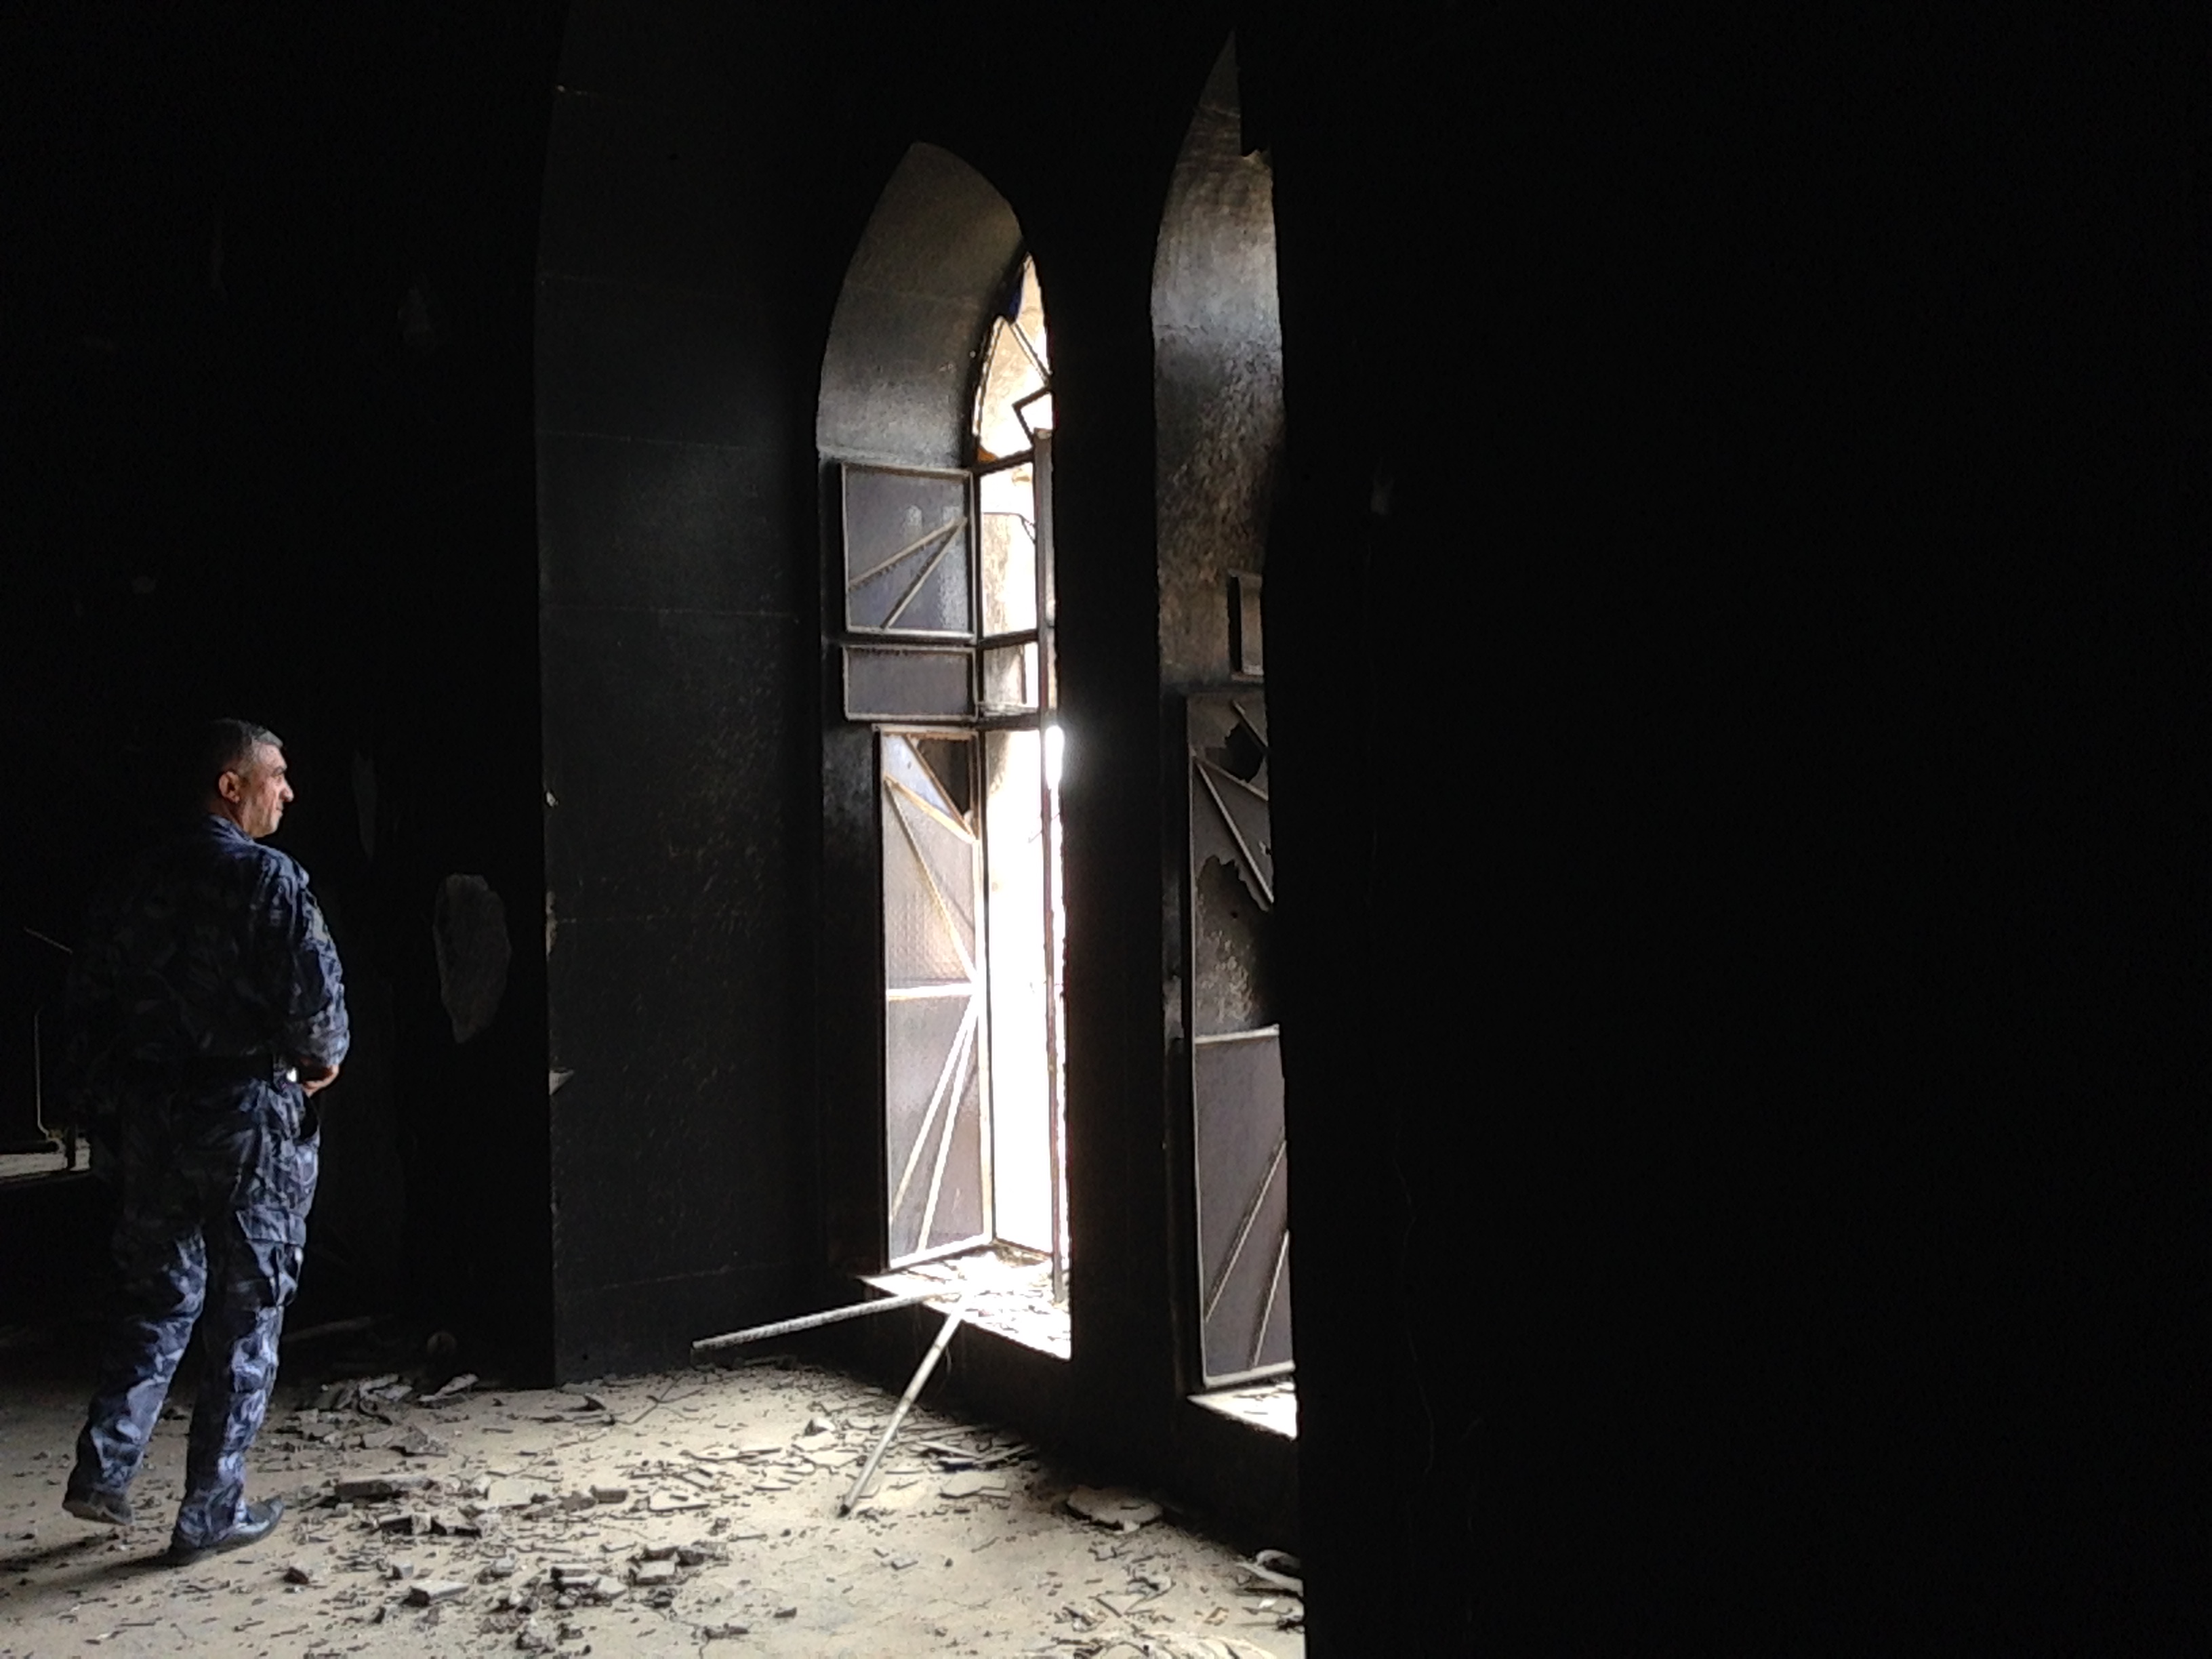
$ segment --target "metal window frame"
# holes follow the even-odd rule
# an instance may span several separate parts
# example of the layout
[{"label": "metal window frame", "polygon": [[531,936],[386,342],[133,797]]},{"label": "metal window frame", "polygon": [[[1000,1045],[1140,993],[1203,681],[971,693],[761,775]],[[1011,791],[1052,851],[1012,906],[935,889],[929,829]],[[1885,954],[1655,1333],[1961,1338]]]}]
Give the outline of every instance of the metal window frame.
[{"label": "metal window frame", "polygon": [[[941,468],[854,460],[838,462],[838,574],[842,597],[837,635],[840,641],[854,639],[975,643],[981,618],[975,534],[978,514],[977,468]],[[970,626],[966,630],[914,629],[859,623],[853,620],[852,595],[856,579],[851,574],[850,484],[856,474],[884,475],[959,482],[963,487],[963,516],[953,529],[953,537],[965,542]],[[866,580],[896,562],[896,557],[857,580]],[[932,563],[932,568],[945,556],[942,549]],[[914,591],[918,592],[925,576],[916,580]]]}]

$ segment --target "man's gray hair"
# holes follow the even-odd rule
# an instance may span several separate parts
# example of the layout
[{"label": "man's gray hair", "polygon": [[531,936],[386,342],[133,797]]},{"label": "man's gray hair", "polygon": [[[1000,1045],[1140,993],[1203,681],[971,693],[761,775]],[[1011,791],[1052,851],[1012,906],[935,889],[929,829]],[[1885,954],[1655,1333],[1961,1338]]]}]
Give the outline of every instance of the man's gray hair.
[{"label": "man's gray hair", "polygon": [[196,757],[194,787],[202,797],[213,793],[222,775],[227,771],[244,771],[252,761],[258,745],[268,744],[282,749],[283,742],[272,731],[252,722],[234,719],[213,720],[204,728]]}]

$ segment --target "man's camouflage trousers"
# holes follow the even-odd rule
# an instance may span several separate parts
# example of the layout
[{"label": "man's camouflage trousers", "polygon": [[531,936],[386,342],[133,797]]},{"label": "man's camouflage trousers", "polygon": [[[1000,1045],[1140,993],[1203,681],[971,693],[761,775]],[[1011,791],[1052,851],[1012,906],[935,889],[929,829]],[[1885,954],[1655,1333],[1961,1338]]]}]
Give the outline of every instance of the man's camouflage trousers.
[{"label": "man's camouflage trousers", "polygon": [[69,1490],[121,1494],[138,1470],[160,1410],[197,1322],[203,1346],[203,1373],[190,1427],[185,1493],[173,1531],[176,1543],[198,1547],[224,1536],[244,1515],[245,1458],[262,1425],[276,1376],[283,1315],[295,1290],[319,1161],[313,1114],[296,1083],[269,1081],[131,1102],[122,1114],[115,1146],[122,1189],[114,1247],[122,1304],[103,1353]]}]

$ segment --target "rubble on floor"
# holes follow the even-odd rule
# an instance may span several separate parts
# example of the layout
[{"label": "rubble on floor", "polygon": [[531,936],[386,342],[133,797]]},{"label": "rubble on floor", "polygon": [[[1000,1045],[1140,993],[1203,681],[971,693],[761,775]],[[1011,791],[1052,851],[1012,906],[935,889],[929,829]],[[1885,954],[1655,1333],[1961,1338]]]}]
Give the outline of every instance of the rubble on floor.
[{"label": "rubble on floor", "polygon": [[0,1659],[90,1646],[108,1656],[196,1653],[315,1659],[516,1652],[661,1655],[897,1656],[937,1652],[1091,1659],[1303,1659],[1299,1598],[1273,1552],[1249,1559],[1179,1528],[1151,1496],[1077,1484],[1020,1436],[917,1406],[851,1518],[836,1511],[891,1415],[893,1395],[826,1370],[705,1368],[556,1391],[513,1391],[476,1377],[418,1397],[398,1374],[335,1382],[272,1414],[253,1457],[252,1491],[284,1495],[291,1509],[276,1539],[174,1573],[137,1571],[163,1543],[181,1463],[182,1413],[167,1413],[135,1497],[139,1527],[94,1532],[58,1510],[79,1401],[70,1394],[0,1421],[0,1452],[19,1475],[0,1486]]}]

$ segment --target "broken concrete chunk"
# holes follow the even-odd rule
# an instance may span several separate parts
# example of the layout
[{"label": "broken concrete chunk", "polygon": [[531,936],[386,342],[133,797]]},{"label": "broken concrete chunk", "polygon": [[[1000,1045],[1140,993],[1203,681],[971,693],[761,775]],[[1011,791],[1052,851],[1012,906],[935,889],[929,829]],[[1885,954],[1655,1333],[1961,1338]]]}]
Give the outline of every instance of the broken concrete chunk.
[{"label": "broken concrete chunk", "polygon": [[451,1600],[461,1595],[467,1586],[457,1581],[434,1580],[422,1580],[410,1586],[404,1598],[408,1605],[419,1607]]},{"label": "broken concrete chunk", "polygon": [[674,1583],[678,1569],[673,1559],[641,1561],[631,1569],[630,1580],[635,1584],[643,1588]]},{"label": "broken concrete chunk", "polygon": [[702,1540],[694,1543],[678,1546],[675,1553],[678,1563],[684,1567],[695,1567],[708,1564],[721,1564],[728,1562],[730,1557],[727,1547],[717,1541]]},{"label": "broken concrete chunk", "polygon": [[1010,1488],[1005,1476],[977,1471],[970,1471],[954,1474],[945,1480],[939,1488],[940,1495],[951,1498],[1008,1495]]},{"label": "broken concrete chunk", "polygon": [[592,1498],[598,1504],[618,1504],[627,1500],[630,1492],[627,1486],[610,1484],[594,1484],[589,1489]]},{"label": "broken concrete chunk", "polygon": [[655,1514],[663,1514],[707,1508],[706,1499],[665,1491],[659,1491],[651,1494],[647,1505],[649,1511]]},{"label": "broken concrete chunk", "polygon": [[334,1498],[340,1502],[384,1502],[422,1489],[428,1485],[428,1477],[423,1475],[341,1477],[336,1483]]},{"label": "broken concrete chunk", "polygon": [[284,1581],[290,1583],[313,1587],[322,1585],[324,1579],[319,1569],[312,1564],[296,1560],[286,1565],[283,1575]]},{"label": "broken concrete chunk", "polygon": [[471,1389],[478,1380],[476,1374],[465,1372],[455,1376],[434,1391],[422,1395],[419,1403],[436,1403],[452,1399]]},{"label": "broken concrete chunk", "polygon": [[498,1579],[512,1577],[518,1570],[518,1562],[513,1555],[502,1555],[493,1559],[483,1568],[480,1576],[487,1579]]},{"label": "broken concrete chunk", "polygon": [[1097,1524],[1130,1533],[1159,1518],[1163,1512],[1158,1504],[1121,1488],[1097,1489],[1079,1486],[1066,1500],[1068,1510]]}]

